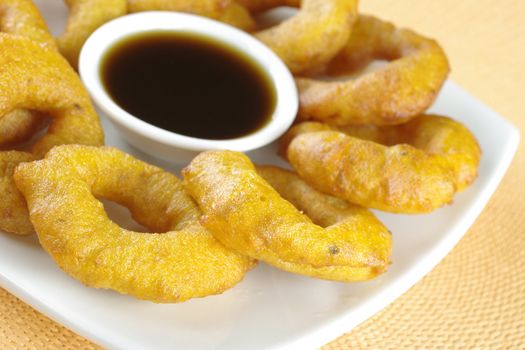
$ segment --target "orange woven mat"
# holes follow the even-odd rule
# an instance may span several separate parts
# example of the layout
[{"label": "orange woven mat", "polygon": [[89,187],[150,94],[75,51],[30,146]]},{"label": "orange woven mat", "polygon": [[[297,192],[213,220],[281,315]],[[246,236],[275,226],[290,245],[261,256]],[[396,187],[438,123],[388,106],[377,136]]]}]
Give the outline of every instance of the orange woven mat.
[{"label": "orange woven mat", "polygon": [[[522,143],[514,161],[502,184],[479,219],[460,243],[431,273],[386,309],[345,335],[327,345],[325,349],[362,349],[443,348],[472,349],[525,348],[525,248],[525,186],[521,183],[525,178],[525,147]],[[361,0],[361,11],[374,14],[438,39],[448,53],[453,68],[452,79],[518,126],[525,135],[525,0],[519,0],[417,0]],[[0,288],[0,349],[96,349],[95,345],[55,323]]]}]

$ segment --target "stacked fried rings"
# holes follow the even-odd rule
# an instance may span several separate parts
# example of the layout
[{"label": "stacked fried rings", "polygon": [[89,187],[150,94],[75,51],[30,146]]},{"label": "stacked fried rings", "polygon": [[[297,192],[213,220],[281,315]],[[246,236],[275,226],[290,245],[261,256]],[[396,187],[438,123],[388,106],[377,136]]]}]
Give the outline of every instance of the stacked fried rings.
[{"label": "stacked fried rings", "polygon": [[[38,10],[31,0],[5,0],[0,3],[0,32],[27,37],[45,47],[50,48],[55,48],[55,42]],[[43,116],[39,113],[21,109],[17,109],[8,113],[0,118],[0,146],[10,145],[25,141],[29,138],[44,125],[43,120]]]},{"label": "stacked fried rings", "polygon": [[[296,74],[311,70],[325,63],[336,55],[344,46],[348,40],[352,31],[352,26],[357,17],[357,0],[303,0],[296,15],[273,27],[255,33],[256,37],[271,48],[287,65],[292,72]],[[295,2],[285,1],[262,4],[275,6],[295,4]]]},{"label": "stacked fried rings", "polygon": [[79,78],[68,63],[56,50],[43,47],[38,43],[22,36],[0,33],[0,81],[0,118],[18,108],[33,111],[44,111],[52,120],[47,132],[32,148],[30,153],[12,150],[0,151],[0,191],[5,195],[0,203],[0,230],[18,234],[27,234],[33,231],[24,199],[14,185],[12,178],[13,170],[17,163],[40,158],[55,145],[74,143],[97,145],[103,144],[103,132],[97,115]]},{"label": "stacked fried rings", "polygon": [[[390,232],[366,207],[406,214],[427,213],[452,201],[454,194],[470,185],[477,176],[481,152],[476,139],[465,126],[446,117],[422,114],[433,102],[449,72],[448,60],[437,42],[370,16],[357,16],[357,0],[65,0],[71,11],[64,35],[58,39],[58,48],[75,68],[81,46],[97,26],[132,11],[165,10],[189,12],[219,20],[252,32],[279,55],[295,75],[300,95],[298,122],[281,139],[281,151],[297,173],[274,167],[256,167],[245,154],[228,151],[203,152],[183,170],[184,181],[169,173],[102,144],[103,135],[99,120],[76,73],[60,54],[35,6],[28,0],[5,0],[0,5],[0,81],[0,146],[6,148],[28,139],[41,127],[42,113],[51,120],[47,133],[26,152],[11,149],[0,152],[0,191],[5,195],[0,203],[0,230],[24,235],[35,229],[42,245],[62,269],[88,286],[110,289],[154,302],[174,302],[221,293],[239,282],[259,260],[290,272],[334,281],[361,281],[376,277],[389,267],[393,241]],[[135,220],[157,233],[134,232],[120,227],[109,219],[98,197],[128,206]],[[260,31],[252,15],[281,6],[299,7],[297,13],[280,24]],[[381,68],[356,78],[347,78],[377,59],[390,61]]]},{"label": "stacked fried rings", "polygon": [[[336,199],[313,190],[294,175],[274,168],[261,168],[259,176],[254,166],[244,154],[230,151],[203,152],[193,160],[183,172],[186,188],[199,205],[204,214],[202,222],[222,244],[234,250],[255,259],[262,260],[283,270],[319,278],[342,281],[354,281],[370,279],[383,272],[390,263],[391,238],[387,229],[366,209],[354,207]],[[300,211],[310,214],[311,219]],[[313,223],[312,218],[322,227]]]},{"label": "stacked fried rings", "polygon": [[[350,39],[336,57],[325,65],[321,72],[325,75],[338,78],[334,81],[320,80],[313,77],[300,77],[296,79],[300,93],[300,103],[299,120],[314,120],[335,125],[362,124],[389,125],[403,123],[424,112],[434,101],[449,73],[448,61],[444,52],[436,42],[407,29],[398,29],[393,25],[373,17],[360,15],[355,24]],[[364,74],[356,78],[340,78],[366,66],[373,60],[386,60],[390,62],[378,70]]]},{"label": "stacked fried rings", "polygon": [[[56,147],[47,154],[44,160],[22,164],[16,170],[15,181],[27,200],[30,214],[41,244],[62,269],[90,287],[107,288],[142,299],[158,302],[179,302],[195,297],[202,297],[223,292],[241,280],[246,272],[254,266],[254,261],[223,247],[199,222],[200,212],[179,181],[174,175],[135,159],[113,148],[69,145]],[[136,221],[158,233],[145,233],[130,231],[120,227],[108,218],[102,204],[96,197],[106,198],[128,207]],[[46,204],[53,200],[52,207]]]}]

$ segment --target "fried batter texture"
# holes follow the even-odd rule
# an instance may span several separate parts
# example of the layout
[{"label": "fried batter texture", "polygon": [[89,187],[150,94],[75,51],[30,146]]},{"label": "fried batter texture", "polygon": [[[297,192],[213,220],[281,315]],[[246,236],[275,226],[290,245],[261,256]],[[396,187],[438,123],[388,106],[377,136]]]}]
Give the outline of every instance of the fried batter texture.
[{"label": "fried batter texture", "polygon": [[[290,70],[295,74],[307,71],[324,64],[334,57],[344,46],[348,42],[354,21],[357,17],[357,0],[303,0],[299,11],[295,16],[271,28],[258,32],[254,35],[271,48],[287,65]],[[266,9],[271,5],[275,6],[282,5],[297,5],[296,1],[286,0],[282,1],[255,1],[253,7],[257,9]],[[248,0],[244,0],[243,4],[252,3]]]},{"label": "fried batter texture", "polygon": [[244,30],[253,30],[255,27],[255,23],[249,12],[243,7],[233,0],[195,0],[191,1],[185,0],[128,0],[128,9],[131,13],[135,12],[150,11],[154,10],[161,11],[177,11],[195,14],[207,17],[221,21]]},{"label": "fried batter texture", "polygon": [[[69,145],[56,147],[47,154],[44,160],[18,165],[14,176],[17,186],[26,198],[31,218],[41,244],[63,270],[86,285],[97,288],[111,289],[142,299],[160,303],[181,302],[188,299],[221,293],[241,280],[246,272],[254,266],[254,261],[223,247],[199,222],[200,212],[176,176],[138,160],[114,148]],[[158,233],[142,233],[123,229],[109,219],[102,204],[96,197],[109,199],[129,208],[135,220]]]},{"label": "fried batter texture", "polygon": [[[349,205],[342,201],[313,190],[295,175],[275,168],[260,168],[260,176],[248,158],[241,153],[226,151],[204,152],[196,157],[183,172],[186,187],[203,212],[202,222],[224,245],[238,252],[270,264],[286,271],[324,279],[342,281],[357,281],[370,279],[385,271],[390,261],[391,237],[387,229],[369,212],[365,209]],[[304,210],[305,214],[297,209]]]},{"label": "fried batter texture", "polygon": [[55,40],[49,32],[48,28],[38,9],[31,0],[2,0],[0,3],[0,32],[8,33],[23,36],[41,44],[43,47],[52,48],[56,48]]},{"label": "fried batter texture", "polygon": [[34,111],[42,111],[51,117],[52,121],[46,134],[34,144],[30,153],[10,151],[0,151],[0,181],[2,185],[2,205],[0,212],[0,230],[17,234],[28,234],[32,232],[31,225],[25,204],[12,182],[12,170],[17,162],[40,158],[51,148],[56,145],[74,143],[96,145],[103,145],[103,132],[97,115],[79,78],[64,58],[56,50],[44,48],[36,42],[23,37],[0,33],[0,104],[0,119],[17,108]]},{"label": "fried batter texture", "polygon": [[[31,0],[4,0],[0,2],[0,32],[23,36],[28,38],[48,48],[55,48],[55,42],[38,10]],[[44,125],[42,116],[37,113],[25,110],[17,109],[0,118],[0,146],[10,145],[25,141],[29,138]]]},{"label": "fried batter texture", "polygon": [[78,60],[81,49],[88,37],[99,27],[105,23],[115,18],[125,15],[127,12],[127,5],[126,0],[65,0],[70,12],[67,22],[65,31],[58,39],[59,50],[76,70],[78,67]]},{"label": "fried batter texture", "polygon": [[33,232],[33,227],[29,219],[26,203],[22,195],[15,186],[13,179],[14,168],[20,163],[33,161],[34,157],[29,153],[14,151],[0,151],[0,192],[2,195],[0,202],[0,230],[11,233],[22,234],[28,234]]},{"label": "fried batter texture", "polygon": [[360,205],[390,212],[412,214],[429,212],[451,202],[455,193],[464,189],[476,179],[481,152],[478,144],[472,133],[463,125],[446,117],[434,115],[422,115],[405,124],[397,126],[353,126],[334,128],[324,124],[309,122],[296,125],[282,138],[282,149],[291,164],[302,178],[317,189]]},{"label": "fried batter texture", "polygon": [[[363,124],[390,125],[403,123],[424,112],[434,101],[449,73],[449,65],[446,55],[438,43],[431,39],[426,38],[408,29],[400,29],[391,24],[373,17],[360,15],[355,24],[350,39],[336,57],[326,65],[323,75],[340,78],[335,81],[324,81],[306,77],[300,77],[296,79],[300,94],[299,120],[315,120],[334,125]],[[341,80],[342,77],[364,67],[376,59],[390,61],[387,65],[378,70],[353,78]]]}]

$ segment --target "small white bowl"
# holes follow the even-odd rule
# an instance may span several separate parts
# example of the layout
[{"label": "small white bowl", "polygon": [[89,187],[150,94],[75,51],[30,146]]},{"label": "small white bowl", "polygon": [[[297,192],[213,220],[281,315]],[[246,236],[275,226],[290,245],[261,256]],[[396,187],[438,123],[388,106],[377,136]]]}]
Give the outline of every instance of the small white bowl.
[{"label": "small white bowl", "polygon": [[[293,77],[283,62],[270,49],[253,37],[235,28],[216,21],[193,15],[170,12],[145,12],[124,16],[107,23],[95,31],[86,42],[80,54],[79,67],[80,75],[96,104],[120,131],[130,143],[148,154],[176,163],[187,163],[199,152],[207,150],[232,150],[246,152],[269,144],[282,135],[293,124],[298,108],[298,94]],[[243,51],[266,70],[276,91],[276,107],[271,119],[264,127],[253,133],[243,137],[225,140],[210,140],[181,135],[152,125],[128,113],[113,100],[104,87],[101,77],[101,63],[106,52],[124,38],[140,33],[159,30],[166,31],[194,33],[220,41],[235,49]]]}]

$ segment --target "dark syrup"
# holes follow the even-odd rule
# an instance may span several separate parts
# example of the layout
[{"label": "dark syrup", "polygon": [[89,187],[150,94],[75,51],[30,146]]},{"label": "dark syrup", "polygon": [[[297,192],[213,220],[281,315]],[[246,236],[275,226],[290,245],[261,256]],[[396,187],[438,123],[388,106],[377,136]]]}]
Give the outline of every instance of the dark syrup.
[{"label": "dark syrup", "polygon": [[235,138],[251,134],[264,126],[270,119],[276,104],[275,89],[267,73],[260,65],[238,50],[209,38],[190,33],[182,33],[160,31],[144,33],[128,37],[117,43],[106,53],[101,66],[101,76],[106,89],[119,106],[134,116],[163,129],[193,137],[218,140]]}]

